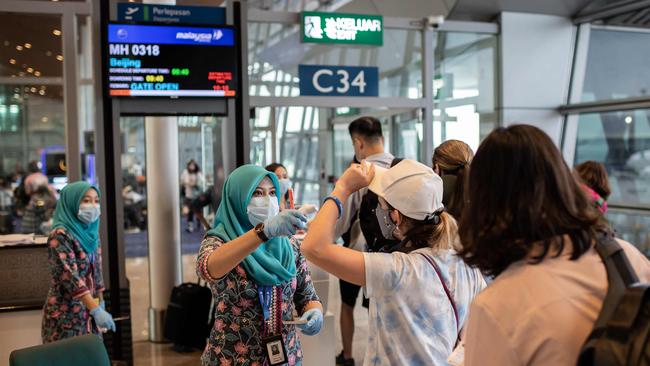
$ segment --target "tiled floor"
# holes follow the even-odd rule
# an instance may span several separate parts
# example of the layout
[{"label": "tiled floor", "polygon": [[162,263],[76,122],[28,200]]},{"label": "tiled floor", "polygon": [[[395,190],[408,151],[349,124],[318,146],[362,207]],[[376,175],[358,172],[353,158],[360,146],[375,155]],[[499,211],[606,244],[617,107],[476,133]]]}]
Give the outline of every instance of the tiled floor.
[{"label": "tiled floor", "polygon": [[[178,353],[173,350],[171,344],[156,344],[148,341],[148,326],[147,311],[149,304],[149,284],[148,261],[147,257],[140,257],[136,258],[127,258],[126,269],[130,283],[135,365],[140,366],[156,366],[163,365],[168,366],[195,365],[199,364],[200,352],[184,353]],[[367,328],[368,322],[367,311],[360,306],[360,298],[355,312],[356,328],[354,340],[353,355],[358,365],[362,364],[367,342],[368,332]],[[341,302],[340,300],[338,280],[330,276],[329,301],[329,311],[335,314],[336,321],[337,351],[340,351],[339,311]],[[182,259],[183,267],[183,281],[188,282],[196,282],[196,275],[194,269],[194,262],[197,255],[183,255]],[[322,355],[325,357],[329,357],[333,360],[336,355]]]}]

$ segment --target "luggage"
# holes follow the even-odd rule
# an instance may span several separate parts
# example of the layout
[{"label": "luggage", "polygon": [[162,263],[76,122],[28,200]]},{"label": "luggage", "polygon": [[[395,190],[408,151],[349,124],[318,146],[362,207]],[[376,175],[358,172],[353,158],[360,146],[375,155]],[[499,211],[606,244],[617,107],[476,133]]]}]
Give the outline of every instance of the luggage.
[{"label": "luggage", "polygon": [[182,348],[196,348],[203,349],[209,336],[213,320],[211,313],[212,294],[209,288],[196,283],[183,283],[172,290],[170,302],[166,313],[165,326],[165,337],[176,345]]},{"label": "luggage", "polygon": [[11,213],[7,211],[0,211],[0,235],[4,235],[14,233],[14,228],[13,219]]},{"label": "luggage", "polygon": [[641,366],[650,365],[650,284],[640,283],[623,250],[610,233],[606,234],[596,243],[596,248],[606,266],[609,286],[602,308],[592,331],[582,349],[577,364],[581,366],[599,365],[616,366],[628,365]]}]

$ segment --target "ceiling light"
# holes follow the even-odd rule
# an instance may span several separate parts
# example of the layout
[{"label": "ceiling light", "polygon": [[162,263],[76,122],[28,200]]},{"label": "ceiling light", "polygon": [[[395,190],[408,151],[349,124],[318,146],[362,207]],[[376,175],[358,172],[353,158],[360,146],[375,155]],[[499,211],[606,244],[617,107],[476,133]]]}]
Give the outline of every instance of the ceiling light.
[{"label": "ceiling light", "polygon": [[10,59],[9,62],[10,64],[15,65],[16,64],[16,60],[14,59]]},{"label": "ceiling light", "polygon": [[57,55],[56,58],[58,61],[63,61],[63,56],[61,55]]},{"label": "ceiling light", "polygon": [[61,30],[56,29],[52,29],[54,30],[52,31],[53,35],[58,36],[60,36],[62,34]]},{"label": "ceiling light", "polygon": [[47,123],[49,120],[49,118],[45,116],[41,118],[41,122],[43,123]]},{"label": "ceiling light", "polygon": [[28,68],[27,69],[28,74],[29,73],[33,73],[34,69],[30,67]]},{"label": "ceiling light", "polygon": [[34,87],[31,87],[30,90],[33,94],[34,93],[38,90]]},{"label": "ceiling light", "polygon": [[632,116],[628,116],[630,115],[626,116],[624,120],[626,124],[631,124],[633,119],[632,120]]},{"label": "ceiling light", "polygon": [[25,74],[25,73],[21,71],[21,73],[20,71],[18,75],[21,77],[26,75]]},{"label": "ceiling light", "polygon": [[50,51],[46,51],[45,55],[49,57],[50,56],[52,56],[52,52]]},{"label": "ceiling light", "polygon": [[35,71],[34,74],[35,76],[40,77],[41,75],[40,71]]},{"label": "ceiling light", "polygon": [[45,91],[45,90],[39,90],[39,92],[38,93],[43,96],[43,94],[44,96],[46,92]]},{"label": "ceiling light", "polygon": [[19,45],[17,45],[16,48],[16,50],[21,51],[23,50],[23,46]]},{"label": "ceiling light", "polygon": [[33,45],[29,43],[25,43],[24,46],[25,48],[30,49],[32,46]]}]

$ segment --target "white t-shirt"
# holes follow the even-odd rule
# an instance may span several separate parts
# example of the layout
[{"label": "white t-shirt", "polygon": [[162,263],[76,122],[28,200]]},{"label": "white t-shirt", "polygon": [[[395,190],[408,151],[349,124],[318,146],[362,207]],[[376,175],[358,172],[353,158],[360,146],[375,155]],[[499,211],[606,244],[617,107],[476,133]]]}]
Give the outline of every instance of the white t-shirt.
[{"label": "white t-shirt", "polygon": [[438,276],[432,266],[420,253],[425,254],[436,262],[455,301],[462,329],[471,301],[485,286],[485,281],[479,271],[468,266],[451,250],[435,251],[429,247],[408,253],[364,253],[366,280],[365,293],[370,300],[369,319],[369,338],[364,365],[447,365],[446,360],[453,350],[457,337],[458,331],[452,307]]},{"label": "white t-shirt", "polygon": [[[570,245],[565,245],[565,251],[558,257],[545,259],[540,263],[532,265],[524,261],[513,263],[492,282],[489,287],[478,296],[472,304],[470,316],[465,331],[465,366],[553,365],[575,365],[581,348],[592,329],[601,308],[608,286],[606,270],[602,261],[595,249],[591,249],[574,261],[570,261]],[[641,282],[650,282],[650,262],[631,244],[618,240]]]}]

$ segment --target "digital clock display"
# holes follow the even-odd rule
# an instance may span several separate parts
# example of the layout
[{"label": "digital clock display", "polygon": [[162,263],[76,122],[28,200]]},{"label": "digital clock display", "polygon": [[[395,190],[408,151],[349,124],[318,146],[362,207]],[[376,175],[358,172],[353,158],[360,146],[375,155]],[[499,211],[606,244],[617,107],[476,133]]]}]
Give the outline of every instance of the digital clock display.
[{"label": "digital clock display", "polygon": [[108,25],[108,60],[107,64],[109,95],[116,97],[235,97],[237,90],[236,74],[237,68],[237,60],[234,29],[230,27],[200,27],[157,25],[123,24],[112,23]]}]

